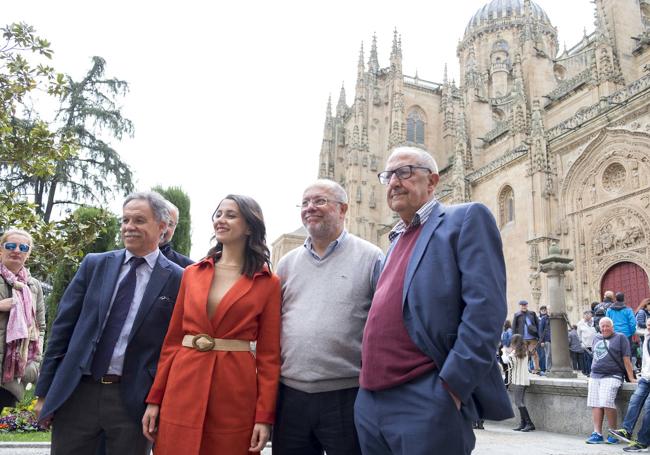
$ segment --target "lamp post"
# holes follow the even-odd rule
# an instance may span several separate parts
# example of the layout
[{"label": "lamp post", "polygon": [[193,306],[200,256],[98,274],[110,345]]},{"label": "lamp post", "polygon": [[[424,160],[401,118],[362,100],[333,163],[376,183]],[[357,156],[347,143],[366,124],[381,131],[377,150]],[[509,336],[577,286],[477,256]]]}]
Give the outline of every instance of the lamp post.
[{"label": "lamp post", "polygon": [[577,377],[572,367],[569,353],[566,306],[563,283],[565,272],[574,270],[573,259],[562,255],[557,243],[553,243],[549,249],[548,256],[539,260],[539,271],[548,275],[548,301],[551,311],[549,316],[551,321],[551,342],[552,364],[551,369],[546,376],[560,378],[573,378]]}]

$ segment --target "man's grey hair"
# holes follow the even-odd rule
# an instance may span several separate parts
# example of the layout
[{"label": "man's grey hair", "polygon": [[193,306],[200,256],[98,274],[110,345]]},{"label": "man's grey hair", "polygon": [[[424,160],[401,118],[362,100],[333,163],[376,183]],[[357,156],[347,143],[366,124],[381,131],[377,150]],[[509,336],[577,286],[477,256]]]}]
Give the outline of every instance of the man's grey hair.
[{"label": "man's grey hair", "polygon": [[599,326],[603,325],[603,323],[608,323],[608,324],[613,326],[613,320],[608,317],[602,317],[599,321]]},{"label": "man's grey hair", "polygon": [[345,190],[341,185],[334,181],[329,179],[318,179],[307,187],[305,191],[312,188],[316,187],[325,188],[336,198],[337,202],[348,204],[348,198],[347,194]]},{"label": "man's grey hair", "polygon": [[[168,200],[166,200],[170,213],[171,214],[172,213],[176,214],[177,219],[178,219],[180,215],[178,207],[170,201]],[[171,217],[170,220],[171,222]]]},{"label": "man's grey hair", "polygon": [[406,154],[412,155],[416,155],[416,164],[419,166],[425,167],[435,174],[439,174],[438,166],[434,158],[425,150],[418,147],[410,146],[399,146],[392,150],[389,156],[387,161],[391,160],[395,156]]},{"label": "man's grey hair", "polygon": [[615,295],[613,291],[609,290],[604,293],[604,298],[609,298],[613,301],[615,299]]},{"label": "man's grey hair", "polygon": [[134,200],[143,200],[147,201],[152,210],[152,211],[157,222],[163,222],[168,225],[170,220],[170,211],[169,202],[161,195],[157,192],[153,191],[145,191],[141,192],[135,192],[128,195],[123,204],[123,208],[130,202]]}]

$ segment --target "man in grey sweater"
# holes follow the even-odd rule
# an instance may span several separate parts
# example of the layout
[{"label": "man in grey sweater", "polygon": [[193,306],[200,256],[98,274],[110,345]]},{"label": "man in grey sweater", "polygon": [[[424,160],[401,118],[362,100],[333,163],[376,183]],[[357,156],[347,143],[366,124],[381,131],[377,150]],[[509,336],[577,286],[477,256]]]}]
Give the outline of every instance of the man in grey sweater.
[{"label": "man in grey sweater", "polygon": [[293,250],[280,260],[276,271],[282,280],[281,382],[273,438],[273,455],[322,455],[325,450],[328,455],[361,454],[354,425],[353,409],[359,382],[362,335],[373,294],[382,254],[379,248],[347,232],[343,227],[347,207],[347,194],[339,184],[330,180],[318,180],[304,191],[301,207],[302,221],[309,234],[304,245]]}]

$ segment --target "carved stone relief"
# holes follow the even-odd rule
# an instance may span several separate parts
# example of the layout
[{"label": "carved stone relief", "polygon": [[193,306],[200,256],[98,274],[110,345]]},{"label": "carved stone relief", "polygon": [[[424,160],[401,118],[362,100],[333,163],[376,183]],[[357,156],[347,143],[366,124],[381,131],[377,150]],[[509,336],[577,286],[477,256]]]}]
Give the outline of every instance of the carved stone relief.
[{"label": "carved stone relief", "polygon": [[641,215],[631,209],[619,209],[618,214],[608,219],[599,229],[595,231],[592,237],[592,254],[595,258],[615,253],[621,251],[627,251],[647,246],[646,234],[643,227],[648,225],[648,221]]},{"label": "carved stone relief", "polygon": [[650,175],[650,138],[646,133],[623,130],[604,130],[581,154],[568,170],[562,184],[561,194],[567,206],[567,213],[578,212],[588,209],[639,189],[648,184],[648,178],[646,174]]}]

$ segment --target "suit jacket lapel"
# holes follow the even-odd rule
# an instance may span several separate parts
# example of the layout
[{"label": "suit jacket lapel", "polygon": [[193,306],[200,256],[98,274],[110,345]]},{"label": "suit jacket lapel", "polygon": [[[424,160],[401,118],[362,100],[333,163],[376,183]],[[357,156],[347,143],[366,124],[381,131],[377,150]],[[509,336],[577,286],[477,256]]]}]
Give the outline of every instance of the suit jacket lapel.
[{"label": "suit jacket lapel", "polygon": [[99,323],[98,327],[103,327],[103,322],[106,317],[111,301],[114,292],[116,288],[120,270],[124,260],[125,250],[120,250],[111,255],[106,258],[106,270],[101,289],[100,295],[98,315]]},{"label": "suit jacket lapel", "polygon": [[171,272],[169,269],[169,261],[161,254],[159,254],[158,259],[145,290],[137,313],[129,336],[129,343],[145,318],[165,284]]},{"label": "suit jacket lapel", "polygon": [[407,267],[403,291],[403,302],[405,302],[408,291],[416,270],[422,258],[427,245],[429,242],[435,231],[443,220],[445,212],[444,207],[438,202],[434,207],[429,217],[422,227],[422,229],[416,243]]}]

